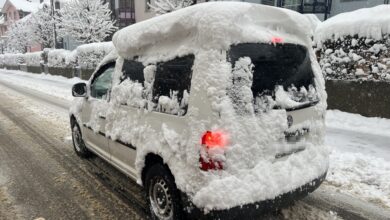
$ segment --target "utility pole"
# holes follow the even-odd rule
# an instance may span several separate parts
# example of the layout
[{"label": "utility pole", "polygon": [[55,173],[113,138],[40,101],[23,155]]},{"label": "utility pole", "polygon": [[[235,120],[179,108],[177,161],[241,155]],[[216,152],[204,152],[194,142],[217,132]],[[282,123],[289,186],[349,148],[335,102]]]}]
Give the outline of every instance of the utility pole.
[{"label": "utility pole", "polygon": [[[58,45],[57,42],[57,38],[56,27],[55,22],[53,22],[53,45],[54,49],[57,49]],[[51,12],[52,20],[54,21],[55,19],[55,9],[54,0],[50,0]]]}]

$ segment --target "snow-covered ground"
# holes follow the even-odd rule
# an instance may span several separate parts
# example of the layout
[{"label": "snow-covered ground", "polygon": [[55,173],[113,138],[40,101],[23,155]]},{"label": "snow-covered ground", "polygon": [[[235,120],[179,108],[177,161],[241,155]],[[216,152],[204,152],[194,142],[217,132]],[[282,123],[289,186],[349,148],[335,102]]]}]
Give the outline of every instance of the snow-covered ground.
[{"label": "snow-covered ground", "polygon": [[332,152],[330,156],[330,168],[328,173],[326,185],[341,192],[350,194],[359,198],[369,201],[385,208],[390,208],[390,120],[379,118],[368,118],[360,115],[342,112],[335,110],[327,110],[327,130],[326,143],[332,148]]},{"label": "snow-covered ground", "polygon": [[79,78],[75,78],[69,79],[62,76],[55,76],[47,74],[41,73],[43,74],[34,74],[28,73],[21,71],[8,70],[4,71],[5,70],[0,70],[0,82],[10,83],[16,85],[22,86],[31,89],[56,97],[64,99],[69,101],[73,100],[71,93],[71,89],[74,84],[83,81]]},{"label": "snow-covered ground", "polygon": [[[326,143],[331,147],[332,151],[330,158],[330,167],[326,181],[322,186],[332,190],[339,191],[370,202],[380,206],[386,209],[390,209],[390,123],[390,119],[372,118],[365,117],[355,114],[347,113],[335,110],[328,110],[326,119],[327,129]],[[73,84],[82,81],[78,78],[68,79],[63,77],[40,74],[33,74],[16,71],[0,70],[0,83],[13,84],[35,90],[66,100],[73,100],[70,91]],[[39,108],[34,107],[34,112],[39,112]],[[46,110],[42,107],[43,114],[47,115]],[[290,215],[287,209],[285,215]]]}]

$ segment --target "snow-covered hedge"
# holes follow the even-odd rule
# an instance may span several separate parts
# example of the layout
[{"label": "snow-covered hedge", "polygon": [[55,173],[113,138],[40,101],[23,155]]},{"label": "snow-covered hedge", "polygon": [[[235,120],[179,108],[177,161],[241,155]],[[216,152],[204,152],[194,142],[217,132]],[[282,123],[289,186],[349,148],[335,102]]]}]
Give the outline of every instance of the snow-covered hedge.
[{"label": "snow-covered hedge", "polygon": [[0,55],[0,67],[4,62],[4,65],[13,66],[17,66],[20,64],[25,64],[28,66],[39,67],[41,63],[47,63],[48,67],[56,67],[61,68],[74,67],[78,65],[84,69],[95,69],[107,54],[111,52],[114,48],[112,42],[104,42],[100,43],[95,43],[83,45],[72,51],[61,49],[54,49],[46,48],[42,51],[38,52],[22,54],[8,54]]},{"label": "snow-covered hedge", "polygon": [[70,66],[74,67],[78,65],[78,63],[77,50],[74,50],[72,51],[66,55],[65,59],[65,63],[69,66]]},{"label": "snow-covered hedge", "polygon": [[24,54],[26,64],[28,65],[26,66],[30,66],[39,67],[41,63],[42,57],[42,53],[44,52],[40,51],[38,52],[28,53]]},{"label": "snow-covered hedge", "polygon": [[61,49],[56,49],[54,50],[50,50],[48,53],[48,67],[60,67],[64,68],[69,66],[68,65],[66,61],[66,57],[72,52],[67,50]]},{"label": "snow-covered hedge", "polygon": [[328,79],[347,79],[351,80],[355,79],[368,80],[383,80],[390,81],[390,34],[383,35],[383,39],[377,40],[364,37],[355,36],[353,37],[349,36],[335,41],[329,40],[324,43],[321,49],[321,56],[320,63],[324,76]]},{"label": "snow-covered hedge", "polygon": [[7,67],[7,65],[10,66],[18,66],[20,64],[26,63],[25,62],[24,54],[19,53],[17,54],[5,54],[4,57],[4,62]]},{"label": "snow-covered hedge", "polygon": [[315,41],[317,46],[320,51],[320,63],[324,76],[328,79],[367,80],[381,80],[390,81],[390,5],[384,5],[371,8],[357,10],[353,12],[345,13],[335,16],[320,24],[316,30],[315,37]]},{"label": "snow-covered hedge", "polygon": [[102,61],[104,57],[114,49],[112,42],[104,42],[100,43],[94,43],[82,45],[77,48],[77,54],[78,62],[79,66],[83,69],[95,69],[100,62]]}]

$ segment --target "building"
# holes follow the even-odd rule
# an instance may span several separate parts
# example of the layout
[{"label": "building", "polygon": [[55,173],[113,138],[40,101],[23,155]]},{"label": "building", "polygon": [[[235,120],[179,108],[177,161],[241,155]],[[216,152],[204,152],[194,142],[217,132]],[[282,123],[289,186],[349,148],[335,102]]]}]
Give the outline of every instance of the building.
[{"label": "building", "polygon": [[[3,5],[1,9],[2,19],[0,19],[0,38],[5,39],[6,37],[6,33],[11,25],[21,19],[22,19],[31,13],[37,11],[39,7],[39,2],[34,2],[23,0],[6,0]],[[39,44],[30,45],[27,49],[28,52],[32,52],[41,50],[41,45]]]},{"label": "building", "polygon": [[279,7],[287,8],[301,13],[308,14],[315,14],[322,21],[328,18],[344,12],[348,12],[362,8],[373,7],[382,4],[389,4],[389,0],[241,0],[246,2],[259,3],[263,4],[272,5]]},{"label": "building", "polygon": [[[389,0],[234,0],[245,2],[256,3],[268,5],[290,9],[304,14],[315,14],[319,19],[323,21],[332,16],[345,12],[347,12],[362,8],[371,7],[376,6],[382,4],[389,4]],[[132,1],[135,8],[135,21],[138,22],[152,17],[155,15],[148,5],[154,0],[120,0],[123,1]],[[193,2],[197,3],[206,2],[209,0],[199,0]],[[110,0],[114,2],[116,0]]]},{"label": "building", "polygon": [[116,21],[116,26],[120,28],[122,28],[135,23],[136,22],[135,13],[135,4],[139,2],[145,2],[142,0],[105,0],[105,2],[108,2],[112,12],[112,19]]}]

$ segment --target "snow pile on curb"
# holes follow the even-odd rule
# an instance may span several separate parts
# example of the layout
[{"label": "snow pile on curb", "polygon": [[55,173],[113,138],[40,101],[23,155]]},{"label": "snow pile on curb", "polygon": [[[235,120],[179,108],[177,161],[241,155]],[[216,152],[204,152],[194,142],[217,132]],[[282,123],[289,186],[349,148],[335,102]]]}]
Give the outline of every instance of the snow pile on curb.
[{"label": "snow pile on curb", "polygon": [[77,50],[77,57],[79,66],[84,69],[92,69],[96,68],[98,64],[102,61],[104,57],[110,53],[114,48],[113,43],[111,42],[103,42],[101,43],[94,43],[82,45],[78,47],[77,46],[76,52]]},{"label": "snow pile on curb", "polygon": [[321,51],[321,56],[320,63],[324,76],[328,79],[368,80],[375,80],[390,81],[390,5],[381,5],[376,7],[357,10],[352,12],[341,14],[331,18],[320,24],[316,30],[315,37],[315,42]]},{"label": "snow pile on curb", "polygon": [[327,184],[336,188],[344,193],[348,193],[386,208],[390,208],[390,163],[381,158],[369,156],[359,153],[346,153],[334,150],[330,156],[330,162],[331,160],[329,171],[327,177]]}]

